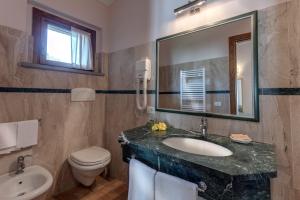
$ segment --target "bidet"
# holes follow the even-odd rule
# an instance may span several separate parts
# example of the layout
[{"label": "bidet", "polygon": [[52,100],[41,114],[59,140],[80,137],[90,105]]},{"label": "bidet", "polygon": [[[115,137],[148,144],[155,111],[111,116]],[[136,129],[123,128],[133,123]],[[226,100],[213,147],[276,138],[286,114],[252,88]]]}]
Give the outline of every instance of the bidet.
[{"label": "bidet", "polygon": [[53,182],[53,178],[51,174],[47,170],[42,167],[38,166],[32,166],[24,169],[24,172],[20,174],[10,174],[8,173],[0,176],[0,200],[31,200],[40,196],[46,192],[51,186]]}]

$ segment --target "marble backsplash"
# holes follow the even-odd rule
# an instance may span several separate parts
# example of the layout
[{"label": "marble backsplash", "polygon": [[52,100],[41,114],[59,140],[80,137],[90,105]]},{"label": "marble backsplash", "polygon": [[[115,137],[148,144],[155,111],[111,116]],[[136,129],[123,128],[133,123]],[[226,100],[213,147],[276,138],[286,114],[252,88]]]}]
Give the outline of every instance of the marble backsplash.
[{"label": "marble backsplash", "polygon": [[[244,132],[250,135],[255,141],[274,144],[276,149],[278,168],[278,177],[272,180],[271,188],[272,192],[272,200],[295,200],[300,199],[300,172],[296,169],[300,168],[300,158],[297,152],[300,152],[300,126],[299,122],[300,118],[300,96],[296,95],[262,95],[260,97],[260,122],[258,123],[231,120],[208,118],[208,124],[209,132],[227,136],[233,132]],[[261,10],[258,13],[259,64],[259,88],[300,88],[300,76],[298,72],[300,64],[300,25],[298,21],[300,14],[300,4],[298,0],[294,0]],[[107,146],[113,153],[114,157],[111,164],[111,176],[116,177],[127,178],[127,165],[122,161],[120,145],[116,141],[119,134],[123,130],[144,124],[150,117],[145,113],[141,113],[135,109],[135,95],[131,94],[115,95],[111,94],[106,96],[106,125],[105,129]],[[154,62],[155,58],[155,42],[115,52],[110,54],[109,81],[109,89],[120,90],[120,89],[133,90],[135,81],[133,68],[135,61],[142,57],[150,57]],[[186,129],[198,129],[200,118],[195,116],[156,112],[155,116],[150,116],[152,118],[164,120],[176,127]],[[151,90],[155,89],[154,84],[156,80],[152,78],[148,89]],[[154,101],[155,95],[147,95],[154,106]]]}]

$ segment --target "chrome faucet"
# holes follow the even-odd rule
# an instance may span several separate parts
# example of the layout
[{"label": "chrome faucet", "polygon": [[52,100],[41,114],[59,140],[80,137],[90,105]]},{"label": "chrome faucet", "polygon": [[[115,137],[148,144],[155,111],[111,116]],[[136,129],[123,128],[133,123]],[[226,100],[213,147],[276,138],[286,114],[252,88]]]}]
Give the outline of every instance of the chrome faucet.
[{"label": "chrome faucet", "polygon": [[200,130],[201,135],[205,138],[207,138],[208,134],[207,129],[208,129],[208,125],[207,118],[202,117],[201,119]]},{"label": "chrome faucet", "polygon": [[31,155],[26,155],[24,156],[19,156],[17,159],[17,168],[15,174],[20,174],[24,172],[25,166],[25,162],[24,162],[26,157],[31,157]]}]

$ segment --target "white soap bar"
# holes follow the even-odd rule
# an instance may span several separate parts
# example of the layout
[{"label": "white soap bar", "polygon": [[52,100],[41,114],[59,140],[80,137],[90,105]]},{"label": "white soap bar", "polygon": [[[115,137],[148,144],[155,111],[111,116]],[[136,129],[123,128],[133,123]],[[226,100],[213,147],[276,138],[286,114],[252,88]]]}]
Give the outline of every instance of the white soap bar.
[{"label": "white soap bar", "polygon": [[18,122],[17,141],[17,148],[24,148],[32,146],[37,144],[38,140],[38,120],[31,120],[27,121],[24,121]]},{"label": "white soap bar", "polygon": [[0,150],[11,148],[16,146],[17,139],[17,124],[15,123],[1,123],[0,126]]},{"label": "white soap bar", "polygon": [[96,93],[94,89],[86,88],[74,88],[76,89],[72,89],[71,96],[71,101],[79,102],[82,101],[95,101],[96,95]]}]

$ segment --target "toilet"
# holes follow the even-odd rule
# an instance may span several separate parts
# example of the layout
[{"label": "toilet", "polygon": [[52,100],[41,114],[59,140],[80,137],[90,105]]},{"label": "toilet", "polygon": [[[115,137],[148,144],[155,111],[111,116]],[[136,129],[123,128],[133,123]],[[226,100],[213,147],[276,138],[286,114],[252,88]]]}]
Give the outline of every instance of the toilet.
[{"label": "toilet", "polygon": [[79,182],[85,186],[91,186],[94,182],[96,177],[104,171],[111,160],[111,155],[109,151],[103,148],[95,146],[93,146],[73,153],[68,157],[68,161],[72,168],[72,172],[75,179]]}]

